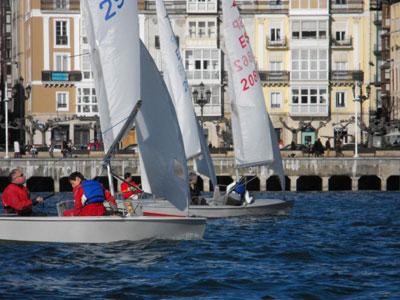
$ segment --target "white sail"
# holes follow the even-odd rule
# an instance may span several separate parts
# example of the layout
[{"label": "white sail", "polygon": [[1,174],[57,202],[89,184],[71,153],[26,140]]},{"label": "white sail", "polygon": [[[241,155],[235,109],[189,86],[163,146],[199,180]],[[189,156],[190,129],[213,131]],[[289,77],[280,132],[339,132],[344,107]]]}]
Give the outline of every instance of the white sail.
[{"label": "white sail", "polygon": [[166,11],[163,0],[156,0],[156,5],[158,20],[158,25],[160,36],[160,43],[163,59],[166,66],[164,74],[164,78],[173,100],[183,138],[187,160],[188,159],[195,157],[195,167],[197,172],[206,176],[211,180],[215,187],[217,184],[215,170],[203,132],[199,127],[194,110],[191,94],[184,66],[182,59],[171,24],[170,20]]},{"label": "white sail", "polygon": [[196,158],[194,162],[194,167],[196,171],[197,172],[206,176],[210,179],[214,187],[218,186],[215,170],[211,156],[209,150],[209,148],[205,140],[203,128],[197,123],[198,129],[198,133],[201,137],[200,138],[201,143],[202,155],[201,156]]},{"label": "white sail", "polygon": [[257,69],[249,38],[247,34],[235,0],[224,0],[222,3],[224,36],[230,74],[232,91],[231,95],[232,119],[232,126],[235,155],[235,162],[237,167],[245,167],[261,165],[268,165],[275,168],[274,170],[280,178],[282,187],[284,187],[284,179],[283,168],[275,131],[270,120],[267,112],[259,75]]},{"label": "white sail", "polygon": [[[139,65],[139,39],[137,1],[123,1],[119,3],[112,1],[102,3],[98,1],[84,0],[82,9],[90,47],[92,69],[94,77],[98,102],[99,114],[105,151],[106,153],[113,142],[139,99],[140,70]],[[132,66],[129,68],[121,66]]]},{"label": "white sail", "polygon": [[174,204],[179,210],[184,211],[188,209],[189,191],[188,172],[186,159],[182,137],[175,110],[172,101],[162,77],[155,64],[151,56],[141,42],[140,47],[141,57],[140,61],[141,65],[141,98],[143,102],[135,122],[137,131],[137,137],[144,169],[148,179],[148,183],[153,195],[164,198]]},{"label": "white sail", "polygon": [[171,84],[168,86],[170,89],[170,93],[177,113],[185,147],[185,151],[187,159],[197,156],[201,153],[201,149],[199,137],[197,130],[197,122],[192,102],[191,93],[188,82],[180,51],[176,41],[175,35],[172,29],[170,21],[163,2],[162,0],[157,0],[156,3],[160,41],[160,46],[163,59],[166,67],[165,69],[164,76],[168,76],[168,79]]}]

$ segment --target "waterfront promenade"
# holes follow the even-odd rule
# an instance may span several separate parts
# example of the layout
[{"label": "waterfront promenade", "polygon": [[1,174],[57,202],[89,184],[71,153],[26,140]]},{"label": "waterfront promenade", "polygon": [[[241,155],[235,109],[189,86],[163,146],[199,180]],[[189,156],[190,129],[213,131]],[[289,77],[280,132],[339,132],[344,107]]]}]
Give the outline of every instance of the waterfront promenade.
[{"label": "waterfront promenade", "polygon": [[[283,155],[284,166],[286,177],[287,190],[294,191],[330,191],[387,190],[396,191],[400,190],[400,157],[396,156],[368,157],[355,158],[351,157],[288,157]],[[98,178],[107,186],[106,172],[102,168],[101,153],[84,157],[64,158],[52,158],[46,157],[14,159],[0,159],[0,192],[8,182],[7,176],[11,169],[18,167],[22,168],[28,179],[28,187],[34,191],[70,191],[68,179],[69,174],[74,171],[81,171],[86,178]],[[254,179],[249,182],[248,189],[254,191],[274,191],[279,190],[277,178],[270,170],[262,167],[243,170],[242,174]],[[224,155],[212,155],[219,183],[223,187],[231,182],[234,172],[234,161],[232,157]],[[113,171],[121,175],[130,171],[140,182],[140,173],[138,157],[130,155],[119,155],[112,160]],[[200,178],[201,188],[205,191],[211,191],[213,187],[206,178]]]}]

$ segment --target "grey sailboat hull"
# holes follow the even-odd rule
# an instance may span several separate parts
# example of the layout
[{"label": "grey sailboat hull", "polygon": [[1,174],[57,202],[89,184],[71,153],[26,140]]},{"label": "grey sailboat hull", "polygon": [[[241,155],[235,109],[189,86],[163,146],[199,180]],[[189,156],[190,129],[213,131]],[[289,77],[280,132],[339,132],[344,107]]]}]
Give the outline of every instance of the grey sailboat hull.
[{"label": "grey sailboat hull", "polygon": [[82,243],[108,243],[122,241],[138,241],[148,239],[189,240],[201,239],[204,235],[206,220],[201,218],[173,217],[151,217],[139,216],[129,217],[108,216],[104,217],[0,217],[0,240],[32,242]]},{"label": "grey sailboat hull", "polygon": [[[276,199],[257,199],[253,204],[239,206],[225,205],[190,205],[189,210],[189,215],[192,217],[221,218],[247,216],[284,216],[289,214],[295,202]],[[148,200],[146,199],[141,201],[141,208],[143,214],[149,216],[178,216],[183,214],[166,201],[160,200]],[[140,206],[138,202],[134,201],[134,206]],[[121,209],[123,205],[119,203]]]}]

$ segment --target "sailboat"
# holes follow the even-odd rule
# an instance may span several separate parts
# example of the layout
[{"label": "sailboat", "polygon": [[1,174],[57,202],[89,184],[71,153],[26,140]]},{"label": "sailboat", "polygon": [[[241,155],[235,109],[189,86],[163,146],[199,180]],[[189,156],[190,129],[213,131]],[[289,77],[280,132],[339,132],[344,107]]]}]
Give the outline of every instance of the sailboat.
[{"label": "sailboat", "polygon": [[16,217],[12,216],[0,217],[0,240],[6,240],[36,242],[88,243],[106,243],[126,240],[135,241],[146,239],[200,239],[204,235],[206,219],[187,217],[189,193],[188,186],[188,173],[183,143],[175,111],[165,85],[149,53],[139,43],[137,5],[136,1],[123,2],[111,5],[108,9],[91,0],[83,0],[83,10],[91,51],[91,60],[99,103],[100,118],[105,146],[108,150],[104,160],[111,170],[111,155],[120,140],[135,121],[138,132],[138,140],[143,163],[152,190],[155,195],[169,200],[182,215],[178,217],[119,216],[83,217]]},{"label": "sailboat", "polygon": [[[201,167],[196,170],[211,179],[213,186],[217,187],[215,172],[204,135],[196,120],[185,71],[169,18],[162,0],[156,0],[156,4],[161,50],[166,66],[166,81],[173,84],[169,89],[179,116],[179,122],[182,132],[186,132],[192,139],[197,137],[201,145],[201,158],[195,161]],[[254,103],[245,104],[239,115],[233,113],[235,148],[236,166],[272,165],[280,174],[284,174],[278,146],[273,128],[265,109],[262,92],[260,85],[257,91],[250,96]],[[214,197],[208,200],[208,205],[190,205],[188,213],[192,216],[199,216],[211,218],[247,215],[286,215],[294,203],[277,199],[266,199],[240,206],[226,205],[225,201],[226,197],[214,192]],[[174,208],[165,201],[153,200],[144,200],[141,207],[145,215],[164,215],[168,216],[180,214]],[[238,35],[233,28],[225,25],[225,35],[229,36],[226,47],[232,50],[237,48]],[[225,23],[231,25],[230,19],[236,13],[229,10],[224,6],[230,1],[222,1],[225,9],[224,14],[229,16]],[[251,133],[252,130],[259,131],[256,135],[248,137],[244,135],[246,131]],[[231,93],[232,106],[236,106],[236,97]],[[185,144],[185,149],[193,149],[193,142]],[[239,117],[243,118],[243,114],[247,114],[243,124],[237,121]],[[251,74],[256,73],[254,64],[248,68],[252,67]],[[240,52],[228,55],[242,57]],[[241,20],[237,10],[235,18]],[[244,147],[242,143],[246,140],[249,144]],[[232,86],[237,86],[236,81],[231,81]],[[249,125],[249,120],[256,123]],[[197,127],[197,136],[192,135],[196,132]],[[284,176],[282,175],[280,180],[284,180]],[[238,95],[241,97],[249,95]],[[249,110],[249,106],[254,108]],[[234,112],[239,111],[235,108]]]}]

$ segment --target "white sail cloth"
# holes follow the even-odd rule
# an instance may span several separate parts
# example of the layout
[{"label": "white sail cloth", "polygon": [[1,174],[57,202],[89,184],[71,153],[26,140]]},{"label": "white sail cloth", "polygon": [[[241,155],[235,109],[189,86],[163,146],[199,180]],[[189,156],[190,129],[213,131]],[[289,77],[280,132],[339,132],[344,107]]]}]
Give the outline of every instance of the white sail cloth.
[{"label": "white sail cloth", "polygon": [[194,110],[191,94],[184,66],[181,55],[163,0],[156,0],[156,8],[157,12],[160,41],[160,46],[163,60],[166,66],[164,76],[165,81],[169,83],[168,88],[174,104],[183,138],[185,149],[187,159],[195,158],[195,167],[196,171],[210,178],[215,187],[217,184],[215,171],[206,141],[203,133],[203,129],[199,127]]},{"label": "white sail cloth", "polygon": [[143,101],[141,108],[137,116],[136,121],[137,136],[141,157],[143,162],[149,185],[153,195],[167,199],[172,203],[180,210],[184,211],[188,209],[189,191],[188,172],[182,137],[177,117],[172,101],[162,77],[151,56],[143,44],[140,44],[141,56],[141,97]]},{"label": "white sail cloth", "polygon": [[160,46],[163,59],[166,67],[164,73],[164,77],[168,77],[170,84],[168,87],[178,116],[178,120],[180,125],[184,143],[186,156],[189,159],[199,155],[201,153],[201,149],[199,137],[197,130],[197,122],[192,102],[191,93],[182,59],[180,51],[176,41],[175,35],[172,29],[170,21],[163,2],[162,0],[156,0],[156,6],[158,21],[158,25],[160,40]]},{"label": "white sail cloth", "polygon": [[139,60],[139,36],[137,6],[137,1],[126,1],[121,4],[110,1],[110,4],[99,5],[99,1],[84,0],[82,8],[84,21],[85,21],[90,48],[92,69],[95,81],[98,104],[100,121],[105,153],[109,148],[119,133],[125,121],[132,111],[139,98],[140,71]]},{"label": "white sail cloth", "polygon": [[285,183],[282,163],[277,141],[276,134],[267,112],[259,74],[256,68],[256,65],[249,38],[247,34],[235,0],[222,0],[223,20],[223,27],[225,44],[228,60],[230,79],[232,116],[231,114],[235,156],[235,162],[237,167],[247,167],[261,165],[267,165],[273,168],[279,177],[283,188]]},{"label": "white sail cloth", "polygon": [[182,211],[188,210],[189,191],[188,174],[183,143],[175,111],[166,86],[150,55],[142,44],[139,49],[137,1],[112,2],[108,5],[100,6],[98,1],[83,0],[83,15],[86,23],[91,56],[91,64],[94,75],[104,143],[107,150],[114,141],[138,100],[142,98],[142,105],[136,119],[136,127],[138,135],[138,143],[143,164],[141,166],[145,170],[152,193],[156,196],[165,198]]}]

